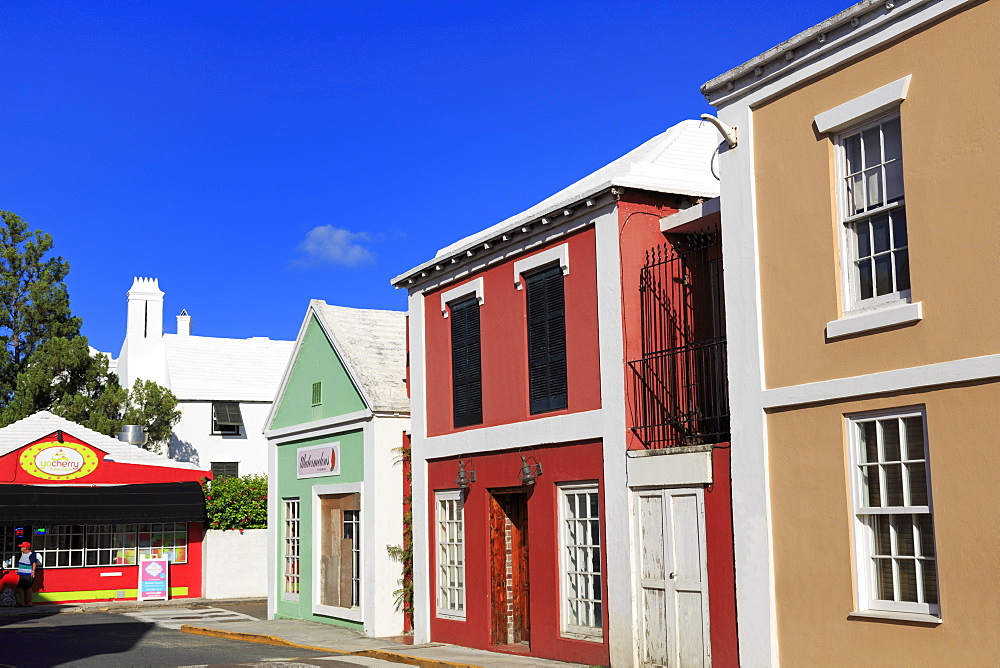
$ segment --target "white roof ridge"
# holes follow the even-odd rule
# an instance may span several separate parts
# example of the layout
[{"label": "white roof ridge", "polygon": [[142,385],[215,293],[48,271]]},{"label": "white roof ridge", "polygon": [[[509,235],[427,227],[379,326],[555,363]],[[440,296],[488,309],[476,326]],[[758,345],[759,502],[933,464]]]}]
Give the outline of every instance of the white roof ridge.
[{"label": "white roof ridge", "polygon": [[456,241],[438,250],[433,258],[394,278],[391,282],[398,286],[400,282],[449,256],[459,254],[508,231],[598,194],[616,186],[626,187],[684,196],[712,198],[719,195],[719,182],[712,172],[711,160],[722,138],[713,125],[701,120],[687,119],[679,122],[613,161],[585,176],[530,207],[480,231]]},{"label": "white roof ridge", "polygon": [[324,300],[312,299],[309,306],[327,334],[352,380],[356,384],[370,410],[409,414],[409,399],[406,394],[405,378],[406,370],[406,311],[349,307],[328,304]]}]

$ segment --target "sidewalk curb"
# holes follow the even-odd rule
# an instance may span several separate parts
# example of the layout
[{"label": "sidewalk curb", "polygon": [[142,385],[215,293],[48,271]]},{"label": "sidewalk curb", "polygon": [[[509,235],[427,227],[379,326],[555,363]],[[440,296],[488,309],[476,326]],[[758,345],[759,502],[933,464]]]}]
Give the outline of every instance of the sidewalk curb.
[{"label": "sidewalk curb", "polygon": [[195,626],[185,624],[180,627],[181,632],[224,639],[228,639],[324,652],[346,655],[372,658],[424,668],[483,668],[477,665],[422,658],[382,649],[362,650],[352,652],[323,647],[300,644],[285,640],[279,637],[262,634],[226,631]]}]

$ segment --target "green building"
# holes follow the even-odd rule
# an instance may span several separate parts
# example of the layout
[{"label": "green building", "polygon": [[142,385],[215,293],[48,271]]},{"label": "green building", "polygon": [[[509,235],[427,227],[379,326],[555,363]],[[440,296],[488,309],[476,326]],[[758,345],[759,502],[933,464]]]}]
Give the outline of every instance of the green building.
[{"label": "green building", "polygon": [[403,312],[337,307],[311,300],[267,423],[269,483],[269,562],[268,595],[269,617],[317,621],[354,628],[376,637],[401,634],[404,620],[392,593],[400,587],[401,565],[389,559],[387,545],[402,545],[403,479],[399,449],[410,426],[406,378],[406,324]]}]

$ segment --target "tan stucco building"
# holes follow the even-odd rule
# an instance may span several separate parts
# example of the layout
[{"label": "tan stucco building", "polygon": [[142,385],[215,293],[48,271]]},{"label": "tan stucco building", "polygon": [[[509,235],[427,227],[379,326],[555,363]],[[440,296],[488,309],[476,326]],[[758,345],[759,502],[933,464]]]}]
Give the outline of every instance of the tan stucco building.
[{"label": "tan stucco building", "polygon": [[702,89],[725,125],[735,128],[736,145],[720,152],[723,239],[731,251],[725,258],[732,422],[733,490],[740,658],[743,666],[997,665],[1000,660],[1000,515],[993,504],[1000,467],[1000,292],[1000,158],[1000,140],[993,121],[1000,99],[1000,52],[993,35],[1000,24],[1000,1],[899,0],[860,3],[709,82]]}]

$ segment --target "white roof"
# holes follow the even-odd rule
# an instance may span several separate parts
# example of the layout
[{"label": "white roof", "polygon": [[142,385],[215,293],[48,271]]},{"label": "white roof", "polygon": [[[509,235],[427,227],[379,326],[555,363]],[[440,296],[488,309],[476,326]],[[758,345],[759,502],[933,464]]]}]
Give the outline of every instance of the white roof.
[{"label": "white roof", "polygon": [[321,325],[329,337],[346,368],[372,411],[409,414],[409,401],[406,391],[406,326],[405,313],[397,311],[352,308],[329,305],[321,300],[310,300],[310,310],[316,314]]},{"label": "white roof", "polygon": [[113,461],[119,463],[149,465],[199,471],[205,470],[193,464],[176,461],[95,431],[46,411],[41,411],[0,429],[0,456],[4,456],[27,444],[61,430],[107,453]]},{"label": "white roof", "polygon": [[262,337],[236,339],[170,334],[163,334],[170,389],[179,400],[273,401],[294,346],[293,341],[277,341]]},{"label": "white roof", "polygon": [[719,196],[719,180],[713,175],[711,163],[722,137],[711,123],[698,120],[685,120],[675,125],[616,160],[565,188],[530,208],[482,231],[458,241],[438,251],[436,258],[454,253],[549,213],[615,186],[630,187],[651,191],[689,196],[711,198]]}]

